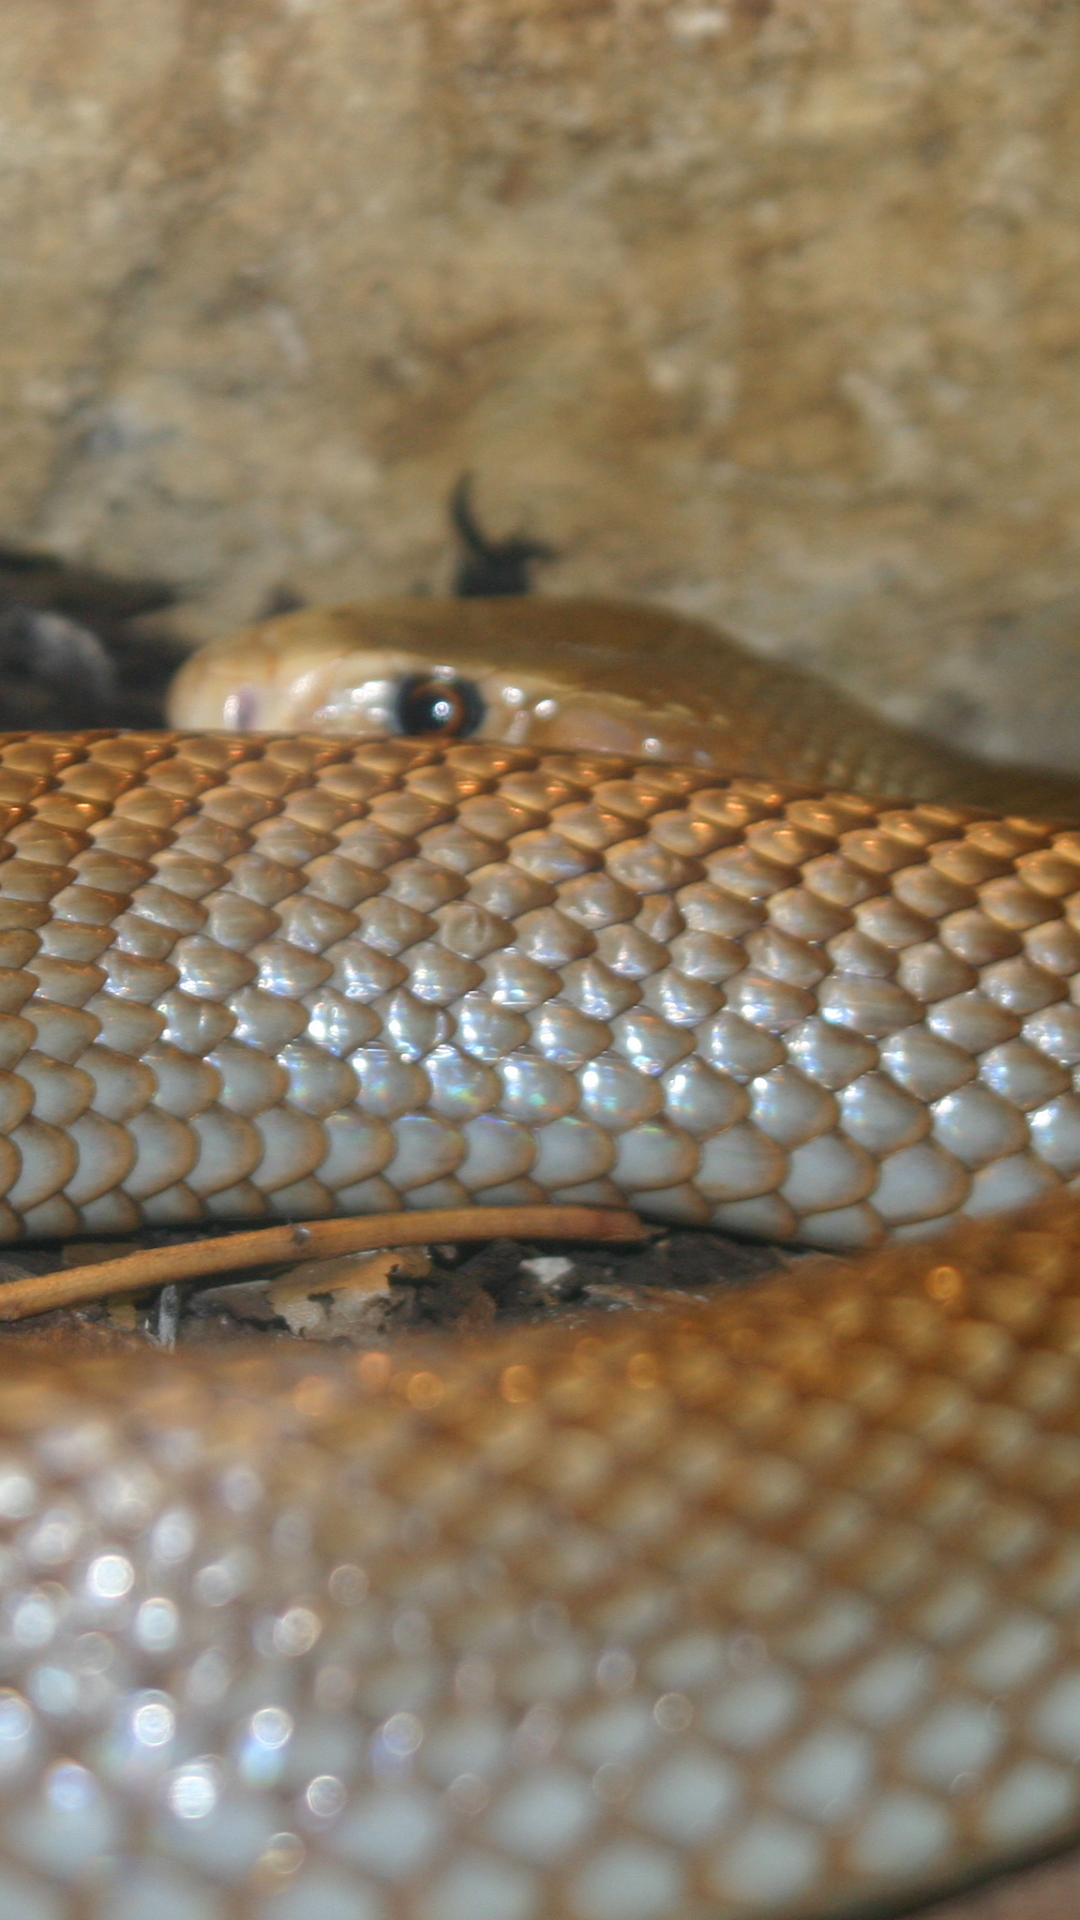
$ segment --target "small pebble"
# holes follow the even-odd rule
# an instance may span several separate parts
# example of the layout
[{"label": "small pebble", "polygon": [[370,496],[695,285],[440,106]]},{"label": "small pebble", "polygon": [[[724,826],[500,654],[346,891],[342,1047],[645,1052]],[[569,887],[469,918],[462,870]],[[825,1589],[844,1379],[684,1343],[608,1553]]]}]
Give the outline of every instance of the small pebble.
[{"label": "small pebble", "polygon": [[574,1270],[574,1264],[571,1259],[560,1255],[539,1255],[521,1260],[519,1271],[531,1277],[540,1288],[548,1289],[553,1288],[566,1279]]}]

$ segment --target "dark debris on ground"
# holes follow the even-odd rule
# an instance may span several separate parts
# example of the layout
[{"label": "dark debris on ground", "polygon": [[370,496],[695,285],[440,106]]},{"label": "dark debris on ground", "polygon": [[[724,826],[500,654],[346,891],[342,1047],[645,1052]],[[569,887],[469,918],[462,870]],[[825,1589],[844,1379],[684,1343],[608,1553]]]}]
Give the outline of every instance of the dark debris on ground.
[{"label": "dark debris on ground", "polygon": [[161,582],[121,580],[92,568],[0,543],[0,730],[9,731],[117,725],[135,729],[163,726],[165,689],[187,650],[172,637],[162,616],[177,598],[173,590]]},{"label": "dark debris on ground", "polygon": [[[403,1335],[475,1335],[502,1327],[548,1321],[557,1315],[573,1326],[598,1313],[651,1309],[675,1300],[700,1301],[716,1288],[741,1288],[799,1257],[788,1248],[739,1242],[719,1233],[662,1230],[645,1246],[625,1248],[495,1240],[488,1243],[410,1249],[400,1256],[363,1254],[286,1268],[281,1265],[184,1284],[139,1296],[119,1296],[0,1328],[0,1344],[29,1341],[58,1347],[127,1345],[133,1340],[160,1346],[197,1346],[245,1337],[300,1338],[349,1347],[387,1344]],[[140,1247],[176,1244],[192,1235],[153,1229],[126,1242],[75,1241],[65,1246],[12,1248],[0,1256],[0,1289],[4,1282],[116,1256]]]}]

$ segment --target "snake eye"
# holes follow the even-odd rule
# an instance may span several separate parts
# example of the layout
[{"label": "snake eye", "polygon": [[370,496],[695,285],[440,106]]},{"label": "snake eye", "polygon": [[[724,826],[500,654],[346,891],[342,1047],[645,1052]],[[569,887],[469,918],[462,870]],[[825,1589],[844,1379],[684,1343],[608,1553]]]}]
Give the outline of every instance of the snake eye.
[{"label": "snake eye", "polygon": [[402,733],[413,736],[466,737],[476,731],[484,718],[484,705],[478,687],[469,680],[417,672],[400,681],[396,696],[395,717]]}]

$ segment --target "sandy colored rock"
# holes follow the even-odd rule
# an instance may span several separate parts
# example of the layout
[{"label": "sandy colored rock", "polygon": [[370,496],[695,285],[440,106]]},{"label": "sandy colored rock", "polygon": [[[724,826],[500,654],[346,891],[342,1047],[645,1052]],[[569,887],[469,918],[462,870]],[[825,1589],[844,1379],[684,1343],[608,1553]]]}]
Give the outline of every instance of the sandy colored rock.
[{"label": "sandy colored rock", "polygon": [[1077,13],[1033,0],[190,0],[141,0],[137,32],[122,0],[10,0],[0,87],[3,458],[0,529],[115,569],[166,575],[185,591],[189,630],[209,634],[250,615],[280,586],[320,599],[446,586],[445,496],[466,467],[495,528],[522,524],[561,548],[544,590],[635,594],[719,619],[757,646],[822,666],[903,719],[921,719],[961,742],[1080,766],[1080,738],[1062,708],[1080,709],[1080,353]]}]

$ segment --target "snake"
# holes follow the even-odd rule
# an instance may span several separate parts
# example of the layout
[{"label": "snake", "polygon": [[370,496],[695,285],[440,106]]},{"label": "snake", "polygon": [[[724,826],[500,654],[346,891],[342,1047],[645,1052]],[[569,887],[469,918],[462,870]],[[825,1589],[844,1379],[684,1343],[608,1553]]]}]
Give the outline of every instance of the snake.
[{"label": "snake", "polygon": [[4,1340],[0,1373],[0,1914],[14,1920],[813,1920],[894,1913],[1070,1843],[1080,1829],[1080,1221],[1072,1188],[1080,1173],[1080,804],[1067,776],[990,768],[875,719],[827,686],[672,613],[603,603],[416,601],[298,612],[206,648],[180,672],[166,729],[0,735],[0,1238],[12,1242],[466,1204],[626,1203],[663,1227],[713,1227],[812,1249],[757,1285],[460,1337],[312,1351],[301,1343],[105,1350]]}]

